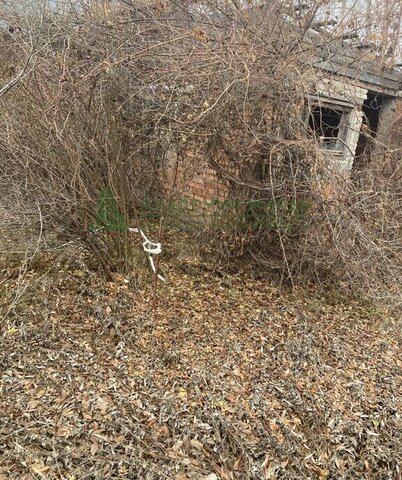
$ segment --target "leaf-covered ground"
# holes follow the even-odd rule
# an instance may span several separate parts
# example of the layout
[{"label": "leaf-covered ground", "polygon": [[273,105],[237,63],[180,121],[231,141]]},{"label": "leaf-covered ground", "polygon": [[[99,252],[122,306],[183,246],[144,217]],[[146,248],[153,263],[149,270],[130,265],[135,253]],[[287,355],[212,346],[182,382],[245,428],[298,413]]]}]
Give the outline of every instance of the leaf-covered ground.
[{"label": "leaf-covered ground", "polygon": [[51,259],[35,262],[25,271],[5,262],[1,273],[0,398],[0,479],[180,479],[397,479],[401,476],[402,446],[401,401],[401,336],[396,315],[358,302],[329,301],[312,294],[288,294],[243,272],[236,275],[218,274],[196,262],[169,267],[167,285],[160,288],[154,312],[151,285],[136,290],[129,279],[118,276],[107,284],[75,258],[53,264]]}]

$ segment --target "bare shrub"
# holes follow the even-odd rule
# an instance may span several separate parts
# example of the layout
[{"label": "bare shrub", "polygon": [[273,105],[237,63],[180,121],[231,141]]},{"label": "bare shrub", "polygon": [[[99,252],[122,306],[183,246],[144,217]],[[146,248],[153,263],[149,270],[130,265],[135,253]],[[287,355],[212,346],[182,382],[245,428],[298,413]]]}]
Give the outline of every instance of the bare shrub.
[{"label": "bare shrub", "polygon": [[[82,239],[97,256],[107,272],[116,269],[126,271],[133,268],[132,242],[126,227],[140,222],[139,204],[146,195],[163,197],[175,190],[169,175],[175,158],[183,165],[211,167],[229,186],[229,196],[241,202],[236,207],[237,218],[271,216],[268,227],[251,221],[227,234],[224,247],[231,257],[248,251],[262,263],[272,263],[280,269],[282,278],[293,283],[311,278],[325,284],[329,281],[367,293],[398,298],[400,282],[400,207],[398,151],[383,147],[378,160],[354,178],[335,168],[305,126],[306,99],[324,75],[315,68],[317,50],[343,53],[345,36],[351,35],[346,21],[329,33],[316,25],[323,22],[323,2],[312,2],[304,13],[285,2],[248,2],[247,9],[227,1],[179,2],[154,2],[131,0],[90,7],[75,3],[57,11],[42,11],[41,16],[31,15],[30,36],[37,38],[35,67],[15,88],[2,98],[1,162],[6,164],[12,183],[27,190],[27,198],[39,202],[45,215]],[[27,38],[23,30],[19,35],[3,36],[13,52],[20,51]],[[398,39],[391,35],[392,52],[384,56],[387,65],[398,50]],[[385,16],[397,12],[390,3],[384,13],[383,32],[391,30]],[[376,44],[365,56],[374,58],[379,49]],[[367,15],[366,31],[372,33]],[[384,37],[381,41],[381,49],[388,40]]]}]

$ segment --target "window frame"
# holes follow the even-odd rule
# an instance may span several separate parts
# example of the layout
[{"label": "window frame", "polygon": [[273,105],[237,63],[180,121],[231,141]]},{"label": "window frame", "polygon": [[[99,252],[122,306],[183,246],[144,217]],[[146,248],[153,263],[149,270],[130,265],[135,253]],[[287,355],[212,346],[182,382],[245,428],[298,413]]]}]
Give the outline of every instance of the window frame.
[{"label": "window frame", "polygon": [[[304,122],[306,126],[308,133],[312,135],[316,135],[316,131],[310,127],[310,119],[312,115],[312,110],[315,108],[332,110],[333,111],[341,114],[337,137],[318,137],[321,150],[326,153],[331,155],[335,158],[344,159],[347,154],[348,147],[347,142],[350,125],[350,120],[353,109],[352,105],[346,102],[330,101],[325,101],[316,97],[317,98],[310,98],[307,99],[305,107]],[[334,142],[338,148],[327,148],[324,139],[334,139]]]}]

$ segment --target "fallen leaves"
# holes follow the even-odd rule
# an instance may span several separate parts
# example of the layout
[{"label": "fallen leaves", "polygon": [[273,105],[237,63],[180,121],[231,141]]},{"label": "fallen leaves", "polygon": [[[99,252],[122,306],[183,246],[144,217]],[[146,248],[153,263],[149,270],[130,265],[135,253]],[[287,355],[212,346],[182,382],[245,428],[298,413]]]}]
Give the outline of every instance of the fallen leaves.
[{"label": "fallen leaves", "polygon": [[[244,276],[223,277],[203,272],[185,276],[174,271],[169,272],[170,284],[162,288],[154,317],[148,315],[153,293],[131,291],[121,278],[106,285],[79,266],[73,268],[68,283],[62,267],[54,276],[52,286],[46,282],[46,301],[29,290],[30,304],[21,308],[0,340],[0,478],[80,479],[135,478],[190,480],[336,478],[397,478],[401,447],[400,409],[401,373],[398,364],[400,332],[383,331],[372,323],[362,307],[350,310],[349,305],[327,305],[322,298],[305,306],[305,297],[281,294],[266,283]],[[110,327],[115,333],[111,342]]]}]

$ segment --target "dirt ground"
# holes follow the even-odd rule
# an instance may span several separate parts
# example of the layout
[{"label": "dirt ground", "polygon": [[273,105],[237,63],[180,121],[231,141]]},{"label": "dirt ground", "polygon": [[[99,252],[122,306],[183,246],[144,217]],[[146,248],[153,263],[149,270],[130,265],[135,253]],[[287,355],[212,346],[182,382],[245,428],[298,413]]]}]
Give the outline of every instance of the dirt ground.
[{"label": "dirt ground", "polygon": [[288,293],[244,271],[233,275],[215,271],[196,259],[163,266],[169,282],[160,288],[155,309],[150,275],[143,283],[117,275],[108,284],[82,261],[82,254],[69,244],[50,254],[40,253],[27,267],[21,268],[21,257],[3,249],[0,282],[0,479],[173,479],[177,480],[276,479],[401,479],[402,445],[401,396],[401,333],[399,319],[386,309],[356,301],[325,298],[311,292]]}]

